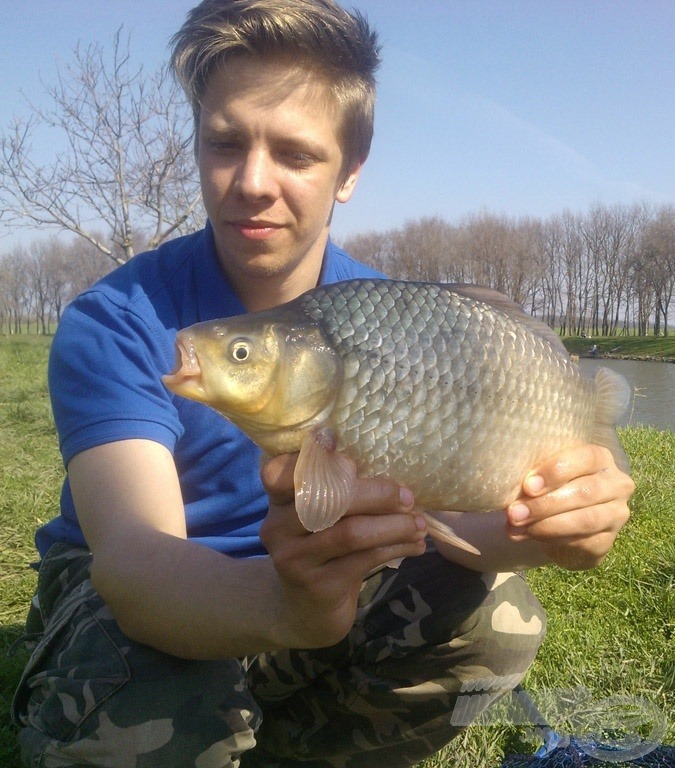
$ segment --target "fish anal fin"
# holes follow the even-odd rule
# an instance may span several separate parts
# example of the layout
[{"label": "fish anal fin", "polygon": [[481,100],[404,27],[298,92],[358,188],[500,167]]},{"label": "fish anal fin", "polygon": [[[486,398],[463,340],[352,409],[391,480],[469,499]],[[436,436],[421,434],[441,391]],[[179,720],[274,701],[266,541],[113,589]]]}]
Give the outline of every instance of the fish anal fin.
[{"label": "fish anal fin", "polygon": [[451,545],[475,555],[479,555],[482,553],[477,548],[457,535],[449,525],[437,519],[432,513],[428,511],[423,513],[428,526],[430,536],[437,540]]},{"label": "fish anal fin", "polygon": [[357,476],[356,465],[350,458],[336,451],[335,439],[330,430],[320,429],[307,434],[303,440],[294,473],[295,495],[296,509],[301,523],[307,530],[315,532],[323,530],[333,525],[347,512],[353,498],[355,481]]}]

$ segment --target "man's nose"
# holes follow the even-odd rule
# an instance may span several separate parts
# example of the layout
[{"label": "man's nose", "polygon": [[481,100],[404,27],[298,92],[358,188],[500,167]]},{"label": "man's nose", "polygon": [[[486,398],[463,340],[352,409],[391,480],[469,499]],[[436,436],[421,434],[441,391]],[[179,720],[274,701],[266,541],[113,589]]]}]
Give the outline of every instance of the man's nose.
[{"label": "man's nose", "polygon": [[246,153],[242,159],[238,170],[236,183],[239,192],[247,199],[256,200],[263,198],[276,198],[279,188],[274,160],[266,150],[256,149]]}]

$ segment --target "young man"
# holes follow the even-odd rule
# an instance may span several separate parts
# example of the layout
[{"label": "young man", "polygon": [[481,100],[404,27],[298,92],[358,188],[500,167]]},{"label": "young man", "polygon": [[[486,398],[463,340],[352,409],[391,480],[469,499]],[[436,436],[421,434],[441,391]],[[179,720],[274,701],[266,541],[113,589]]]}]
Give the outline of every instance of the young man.
[{"label": "young man", "polygon": [[[29,627],[41,636],[14,699],[25,765],[212,768],[224,766],[410,766],[452,739],[480,708],[463,706],[462,694],[481,690],[481,708],[515,685],[527,671],[544,634],[543,612],[521,578],[505,571],[552,562],[574,567],[592,567],[604,556],[625,520],[632,484],[603,449],[584,445],[534,469],[521,500],[504,513],[460,517],[454,526],[462,537],[481,542],[482,557],[426,544],[426,528],[409,491],[381,479],[361,479],[349,514],[326,532],[307,533],[297,519],[293,503],[293,456],[279,456],[261,468],[256,447],[212,410],[168,394],[160,378],[173,367],[175,331],[194,322],[275,306],[322,282],[373,274],[329,242],[332,206],[350,198],[371,145],[377,41],[363,17],[349,15],[330,0],[206,0],[191,12],[174,42],[173,64],[194,107],[197,158],[209,224],[205,230],[139,256],[78,298],[66,312],[55,339],[50,364],[50,386],[67,476],[60,515],[36,534],[42,565]],[[405,558],[398,570],[386,566],[394,558]]]}]

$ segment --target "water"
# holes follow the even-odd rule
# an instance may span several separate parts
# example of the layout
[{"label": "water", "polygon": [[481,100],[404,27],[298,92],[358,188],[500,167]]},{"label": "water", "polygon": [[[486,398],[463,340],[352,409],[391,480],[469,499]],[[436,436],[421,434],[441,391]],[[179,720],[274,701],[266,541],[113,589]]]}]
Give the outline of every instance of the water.
[{"label": "water", "polygon": [[619,423],[623,426],[628,425],[646,425],[661,429],[675,431],[675,363],[623,360],[582,358],[579,362],[582,370],[588,376],[593,377],[598,367],[605,366],[623,375],[628,381],[633,392],[633,396],[627,412]]}]

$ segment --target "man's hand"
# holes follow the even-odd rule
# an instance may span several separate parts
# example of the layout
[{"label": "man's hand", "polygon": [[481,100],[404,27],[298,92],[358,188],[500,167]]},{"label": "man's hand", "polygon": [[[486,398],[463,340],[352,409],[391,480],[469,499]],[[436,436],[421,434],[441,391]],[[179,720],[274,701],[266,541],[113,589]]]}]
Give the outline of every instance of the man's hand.
[{"label": "man's hand", "polygon": [[270,499],[269,512],[261,528],[261,538],[271,557],[282,586],[282,593],[290,625],[297,638],[293,644],[297,647],[323,647],[339,642],[349,631],[354,621],[358,596],[363,580],[371,570],[397,558],[422,554],[425,550],[426,525],[424,519],[413,512],[414,499],[411,492],[390,481],[378,479],[358,479],[352,506],[347,514],[333,526],[323,531],[312,533],[303,528],[298,518],[294,503],[293,473],[297,455],[282,455],[271,460],[262,467],[262,479]]},{"label": "man's hand", "polygon": [[555,563],[570,570],[586,569],[596,566],[608,552],[629,516],[628,500],[634,489],[634,484],[630,477],[618,469],[611,454],[607,449],[594,445],[583,445],[567,450],[545,462],[528,475],[523,484],[523,496],[507,508],[507,532],[512,541],[534,541],[540,543],[545,554]]}]

